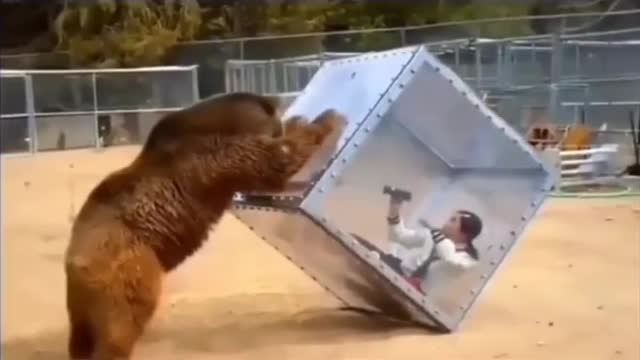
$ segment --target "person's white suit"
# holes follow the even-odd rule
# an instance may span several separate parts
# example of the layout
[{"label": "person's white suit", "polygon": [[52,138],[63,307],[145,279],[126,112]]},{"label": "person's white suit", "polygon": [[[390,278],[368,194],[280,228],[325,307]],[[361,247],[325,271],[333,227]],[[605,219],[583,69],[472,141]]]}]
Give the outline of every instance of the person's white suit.
[{"label": "person's white suit", "polygon": [[410,275],[421,265],[430,258],[432,251],[436,257],[431,262],[426,272],[426,277],[422,278],[420,284],[421,290],[430,296],[438,296],[444,292],[449,284],[468,269],[476,265],[477,261],[467,251],[457,251],[455,244],[452,240],[447,238],[438,230],[432,230],[424,228],[411,229],[405,226],[401,218],[398,223],[389,225],[389,239],[407,249],[404,254],[399,254],[402,261],[401,266],[406,275]]}]

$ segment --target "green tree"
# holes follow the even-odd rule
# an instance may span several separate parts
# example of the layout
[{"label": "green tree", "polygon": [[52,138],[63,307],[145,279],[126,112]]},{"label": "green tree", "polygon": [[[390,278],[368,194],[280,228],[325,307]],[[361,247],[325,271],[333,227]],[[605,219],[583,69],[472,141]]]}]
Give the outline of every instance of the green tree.
[{"label": "green tree", "polygon": [[172,48],[179,42],[193,40],[197,38],[202,29],[202,18],[203,12],[196,0],[165,0],[160,2],[145,0],[123,2],[112,0],[66,2],[64,8],[56,20],[57,47],[62,50],[68,50],[73,66],[113,67],[149,66],[162,64]]},{"label": "green tree", "polygon": [[[446,8],[439,21],[462,21],[521,16],[526,16],[529,9],[528,5],[515,2],[495,1],[495,3],[474,4],[472,3],[462,7],[456,8]],[[467,25],[465,27],[466,32],[475,37],[492,37],[497,38],[523,36],[531,34],[531,29],[528,22],[520,20],[514,21],[500,21],[493,23],[487,23]]]}]

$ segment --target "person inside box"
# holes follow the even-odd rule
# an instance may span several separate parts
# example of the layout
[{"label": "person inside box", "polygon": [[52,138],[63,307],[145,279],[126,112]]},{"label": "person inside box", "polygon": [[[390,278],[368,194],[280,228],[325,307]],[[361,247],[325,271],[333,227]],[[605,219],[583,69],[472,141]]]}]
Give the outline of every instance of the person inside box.
[{"label": "person inside box", "polygon": [[406,191],[385,186],[384,193],[390,196],[389,210],[387,220],[389,227],[389,237],[390,241],[400,244],[405,248],[414,250],[413,255],[402,258],[384,252],[379,249],[361,237],[357,237],[361,244],[371,251],[399,274],[403,275],[408,282],[423,293],[435,291],[478,263],[479,257],[478,252],[473,243],[482,230],[482,221],[475,213],[465,210],[455,211],[441,228],[432,227],[426,220],[418,220],[422,228],[406,228],[400,213],[403,202],[410,200],[411,194]]}]

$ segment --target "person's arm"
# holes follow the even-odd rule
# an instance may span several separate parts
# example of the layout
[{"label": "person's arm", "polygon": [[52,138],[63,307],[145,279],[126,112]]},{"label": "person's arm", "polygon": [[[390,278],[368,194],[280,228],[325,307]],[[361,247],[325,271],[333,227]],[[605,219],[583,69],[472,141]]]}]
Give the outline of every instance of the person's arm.
[{"label": "person's arm", "polygon": [[431,232],[435,246],[436,252],[442,260],[456,267],[463,269],[467,269],[473,266],[475,262],[470,260],[465,253],[456,252],[455,244],[449,239],[445,237],[440,230],[434,229]]},{"label": "person's arm", "polygon": [[398,243],[410,248],[421,247],[429,237],[429,233],[424,229],[411,229],[406,227],[399,215],[394,217],[388,217],[389,231],[389,239],[394,242]]}]

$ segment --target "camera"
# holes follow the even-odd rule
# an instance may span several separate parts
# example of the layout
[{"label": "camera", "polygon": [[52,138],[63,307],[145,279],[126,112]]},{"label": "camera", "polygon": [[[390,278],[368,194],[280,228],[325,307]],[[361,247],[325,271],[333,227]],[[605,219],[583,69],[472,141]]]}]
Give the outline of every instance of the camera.
[{"label": "camera", "polygon": [[410,191],[405,190],[397,188],[387,185],[386,184],[383,188],[383,194],[387,194],[388,195],[393,199],[398,200],[403,202],[405,201],[409,201],[412,199],[412,195]]}]

